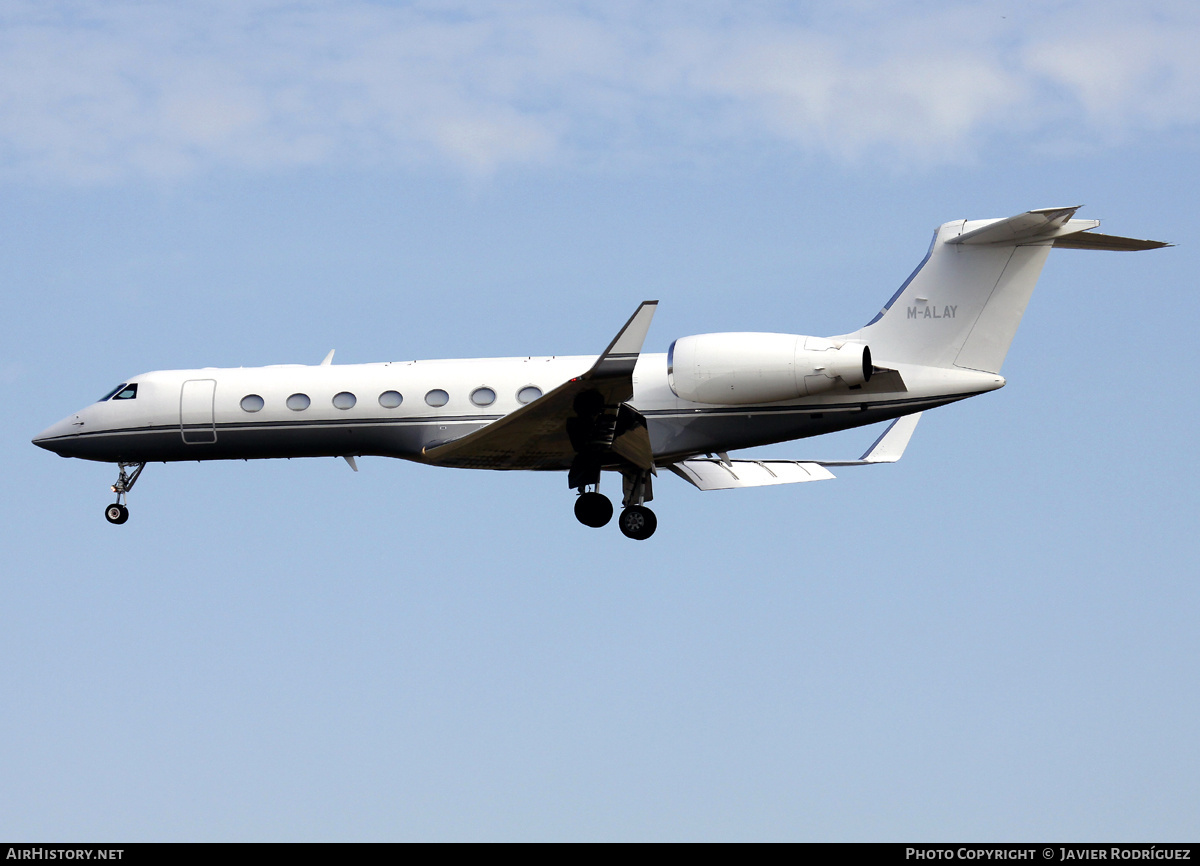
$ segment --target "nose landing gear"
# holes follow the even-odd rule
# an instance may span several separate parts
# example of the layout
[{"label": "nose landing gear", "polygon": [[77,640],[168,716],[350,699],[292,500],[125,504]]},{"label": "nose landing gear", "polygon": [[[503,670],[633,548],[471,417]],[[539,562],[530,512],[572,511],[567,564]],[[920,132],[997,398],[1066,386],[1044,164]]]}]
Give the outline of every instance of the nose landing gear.
[{"label": "nose landing gear", "polygon": [[[112,491],[117,494],[117,501],[105,507],[105,516],[108,522],[117,525],[123,524],[128,520],[129,512],[125,503],[126,495],[133,487],[145,466],[145,462],[135,463],[118,463],[119,475],[117,482],[111,486]],[[130,468],[134,469],[131,473],[126,470]]]}]

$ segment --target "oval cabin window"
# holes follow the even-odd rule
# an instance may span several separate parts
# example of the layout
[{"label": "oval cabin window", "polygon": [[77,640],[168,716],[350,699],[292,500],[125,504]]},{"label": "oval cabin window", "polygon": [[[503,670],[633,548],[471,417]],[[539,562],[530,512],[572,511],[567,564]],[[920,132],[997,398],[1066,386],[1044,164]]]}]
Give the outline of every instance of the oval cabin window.
[{"label": "oval cabin window", "polygon": [[531,385],[523,388],[518,392],[517,397],[518,401],[523,404],[527,404],[532,402],[542,396],[542,392],[540,388]]}]

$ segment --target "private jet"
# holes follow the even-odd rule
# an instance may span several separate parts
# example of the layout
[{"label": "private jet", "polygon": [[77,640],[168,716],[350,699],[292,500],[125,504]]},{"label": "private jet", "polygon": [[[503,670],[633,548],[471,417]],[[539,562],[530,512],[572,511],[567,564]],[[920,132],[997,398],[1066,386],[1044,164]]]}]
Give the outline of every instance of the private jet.
[{"label": "private jet", "polygon": [[[658,301],[644,301],[599,355],[413,361],[334,365],[332,350],[320,364],[158,371],[131,377],[96,402],[40,432],[32,443],[60,455],[117,464],[116,500],[104,510],[109,523],[124,524],[128,518],[127,496],[149,462],[316,457],[341,457],[357,472],[356,458],[367,455],[399,458],[444,467],[565,472],[577,519],[588,527],[604,527],[614,515],[613,502],[599,490],[604,472],[621,477],[620,532],[640,541],[653,535],[658,520],[649,507],[658,470],[666,469],[703,491],[832,479],[830,468],[895,462],[903,452],[923,411],[1001,388],[1001,367],[1051,248],[1126,251],[1156,249],[1170,244],[1095,233],[1100,221],[1074,219],[1078,207],[1037,209],[1007,219],[957,220],[940,225],[923,260],[868,324],[851,333],[826,338],[784,333],[712,333],[679,337],[664,355],[641,352]],[[891,421],[873,446],[858,459],[837,461],[734,459],[729,452]]]}]

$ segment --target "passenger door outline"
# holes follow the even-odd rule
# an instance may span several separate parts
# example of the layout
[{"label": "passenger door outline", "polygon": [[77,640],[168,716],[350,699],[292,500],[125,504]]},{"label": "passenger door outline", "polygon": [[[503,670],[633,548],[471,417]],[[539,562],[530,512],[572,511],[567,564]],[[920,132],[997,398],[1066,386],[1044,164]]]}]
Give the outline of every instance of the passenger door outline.
[{"label": "passenger door outline", "polygon": [[215,425],[215,397],[216,379],[194,379],[184,381],[181,388],[180,403],[180,428],[182,440],[185,444],[211,444],[217,441]]}]

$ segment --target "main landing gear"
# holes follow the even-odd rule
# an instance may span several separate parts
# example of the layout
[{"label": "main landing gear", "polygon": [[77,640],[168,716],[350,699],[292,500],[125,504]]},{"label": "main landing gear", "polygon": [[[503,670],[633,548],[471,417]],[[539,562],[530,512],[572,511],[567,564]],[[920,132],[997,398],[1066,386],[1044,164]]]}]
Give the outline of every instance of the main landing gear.
[{"label": "main landing gear", "polygon": [[618,520],[618,527],[626,537],[636,540],[645,540],[653,535],[657,527],[657,519],[653,511],[643,504],[653,499],[652,484],[652,470],[631,469],[622,473],[623,481],[623,502],[624,508]]},{"label": "main landing gear", "polygon": [[[652,498],[649,472],[638,471],[625,474],[624,485],[623,509],[618,519],[618,528],[626,537],[636,540],[645,540],[653,535],[657,527],[657,519],[653,511],[642,503]],[[598,491],[599,479],[592,483],[580,485],[574,509],[576,518],[584,525],[595,528],[605,526],[612,518],[614,509],[610,500]]]},{"label": "main landing gear", "polygon": [[618,524],[620,530],[626,537],[637,540],[645,540],[652,536],[657,527],[657,519],[653,511],[643,505],[632,505],[625,508],[619,517]]},{"label": "main landing gear", "polygon": [[[135,463],[123,463],[118,463],[119,469],[119,476],[117,481],[111,488],[113,492],[117,494],[117,501],[105,507],[105,516],[108,522],[117,525],[123,524],[128,520],[129,512],[124,501],[128,492],[133,487],[145,466],[145,462]],[[132,467],[132,472],[126,472]]]},{"label": "main landing gear", "polygon": [[610,500],[605,496],[594,490],[589,492],[580,492],[574,507],[574,513],[579,522],[589,527],[598,528],[605,526],[611,519],[614,509]]},{"label": "main landing gear", "polygon": [[[574,508],[575,516],[584,525],[595,528],[604,526],[612,519],[614,509],[611,501],[598,491],[602,470],[606,461],[611,465],[617,453],[624,454],[621,471],[624,480],[622,506],[618,525],[624,536],[638,540],[647,539],[655,532],[657,521],[653,512],[643,504],[652,499],[651,483],[652,467],[643,469],[639,465],[649,466],[650,446],[644,419],[628,406],[606,405],[605,397],[597,390],[585,390],[575,396],[573,403],[574,415],[566,420],[566,431],[576,453],[568,472],[568,486],[579,493]],[[622,445],[619,449],[614,445],[619,439]],[[646,460],[646,464],[640,464],[639,458]]]}]

